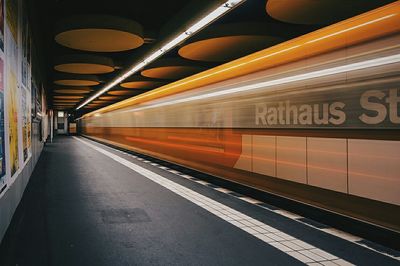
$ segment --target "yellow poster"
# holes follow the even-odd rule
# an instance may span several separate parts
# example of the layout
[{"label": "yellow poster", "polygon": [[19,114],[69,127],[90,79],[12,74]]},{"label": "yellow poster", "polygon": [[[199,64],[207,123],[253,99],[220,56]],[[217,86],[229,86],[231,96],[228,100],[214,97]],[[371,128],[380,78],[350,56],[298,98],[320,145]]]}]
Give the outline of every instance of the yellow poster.
[{"label": "yellow poster", "polygon": [[19,168],[18,142],[18,109],[17,88],[17,84],[16,75],[12,71],[8,71],[8,76],[7,80],[8,86],[7,85],[8,91],[8,104],[7,108],[9,123],[9,136],[10,158],[11,175],[12,177]]},{"label": "yellow poster", "polygon": [[18,4],[17,0],[7,0],[6,3],[6,14],[7,22],[9,26],[11,32],[15,41],[16,40],[18,39]]}]

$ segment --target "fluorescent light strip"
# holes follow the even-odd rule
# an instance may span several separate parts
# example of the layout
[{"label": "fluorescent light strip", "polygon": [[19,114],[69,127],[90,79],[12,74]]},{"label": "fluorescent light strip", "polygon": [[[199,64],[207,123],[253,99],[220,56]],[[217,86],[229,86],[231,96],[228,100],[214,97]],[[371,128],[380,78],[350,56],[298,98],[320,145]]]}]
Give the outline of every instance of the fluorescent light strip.
[{"label": "fluorescent light strip", "polygon": [[243,86],[205,94],[166,102],[142,107],[134,108],[121,112],[131,112],[165,106],[188,102],[198,100],[226,95],[248,91],[254,91],[268,88],[273,86],[287,84],[293,82],[301,81],[314,78],[318,78],[331,75],[343,73],[351,71],[359,70],[391,64],[400,62],[400,54],[374,59],[359,62],[336,67],[325,69],[283,78],[262,82],[255,84]]},{"label": "fluorescent light strip", "polygon": [[358,28],[375,23],[385,19],[387,19],[396,15],[397,14],[391,14],[386,16],[370,21],[366,22],[362,24],[355,26],[339,31],[332,34],[327,35],[307,42],[308,43],[313,43],[327,38],[341,34]]},{"label": "fluorescent light strip", "polygon": [[164,45],[159,49],[154,52],[148,56],[141,62],[133,66],[126,72],[114,80],[99,91],[81,104],[75,109],[78,110],[112,88],[127,78],[155,60],[165,53],[173,48],[188,38],[195,33],[199,31],[209,24],[217,19],[245,0],[229,0],[201,19],[191,26],[186,30],[182,33],[178,35],[169,42]]}]

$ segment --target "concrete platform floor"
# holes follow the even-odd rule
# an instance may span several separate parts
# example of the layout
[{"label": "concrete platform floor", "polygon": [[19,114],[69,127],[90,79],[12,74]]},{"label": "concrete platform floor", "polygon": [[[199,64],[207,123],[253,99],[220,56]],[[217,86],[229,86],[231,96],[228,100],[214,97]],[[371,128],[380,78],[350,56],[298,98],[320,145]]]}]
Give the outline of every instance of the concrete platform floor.
[{"label": "concrete platform floor", "polygon": [[299,264],[320,265],[398,265],[400,261],[394,258],[325,232],[322,228],[311,227],[297,221],[283,210],[263,208],[253,204],[251,200],[233,197],[221,188],[216,188],[203,182],[145,161],[84,138],[59,137],[53,142],[46,145],[19,207],[0,249],[0,265],[295,265]]}]

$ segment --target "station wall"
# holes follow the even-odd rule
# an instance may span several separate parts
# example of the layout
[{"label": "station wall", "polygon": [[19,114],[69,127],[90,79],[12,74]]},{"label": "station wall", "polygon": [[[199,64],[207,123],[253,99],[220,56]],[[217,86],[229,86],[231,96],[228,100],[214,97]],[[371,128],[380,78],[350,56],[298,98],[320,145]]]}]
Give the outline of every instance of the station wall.
[{"label": "station wall", "polygon": [[37,42],[40,38],[34,34],[32,11],[29,1],[17,0],[0,0],[0,240],[2,240],[14,213],[22,197],[24,191],[42,150],[48,131],[48,122],[45,89],[45,80],[38,69],[42,65],[39,61],[40,56]]}]

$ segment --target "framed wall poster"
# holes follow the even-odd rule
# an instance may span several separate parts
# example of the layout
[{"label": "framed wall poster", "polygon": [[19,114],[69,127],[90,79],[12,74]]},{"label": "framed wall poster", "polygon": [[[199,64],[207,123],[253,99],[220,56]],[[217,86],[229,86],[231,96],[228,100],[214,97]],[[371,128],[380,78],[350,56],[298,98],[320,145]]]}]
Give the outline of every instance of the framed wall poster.
[{"label": "framed wall poster", "polygon": [[1,182],[4,177],[5,177],[6,171],[6,166],[5,145],[5,131],[4,110],[4,63],[2,58],[0,58],[0,190],[1,188]]},{"label": "framed wall poster", "polygon": [[9,132],[8,136],[9,140],[9,156],[10,172],[11,178],[18,171],[19,167],[19,118],[19,107],[20,103],[19,98],[17,74],[18,72],[18,63],[17,65],[18,56],[18,0],[6,0],[6,19],[7,23],[5,26],[5,57],[7,67],[6,76],[7,104],[8,128]]},{"label": "framed wall poster", "polygon": [[25,162],[28,158],[29,153],[28,148],[28,124],[27,95],[27,91],[24,87],[21,90],[21,97],[22,117],[22,137],[23,157],[23,162]]},{"label": "framed wall poster", "polygon": [[4,1],[2,0],[0,0],[0,50],[4,52]]}]

